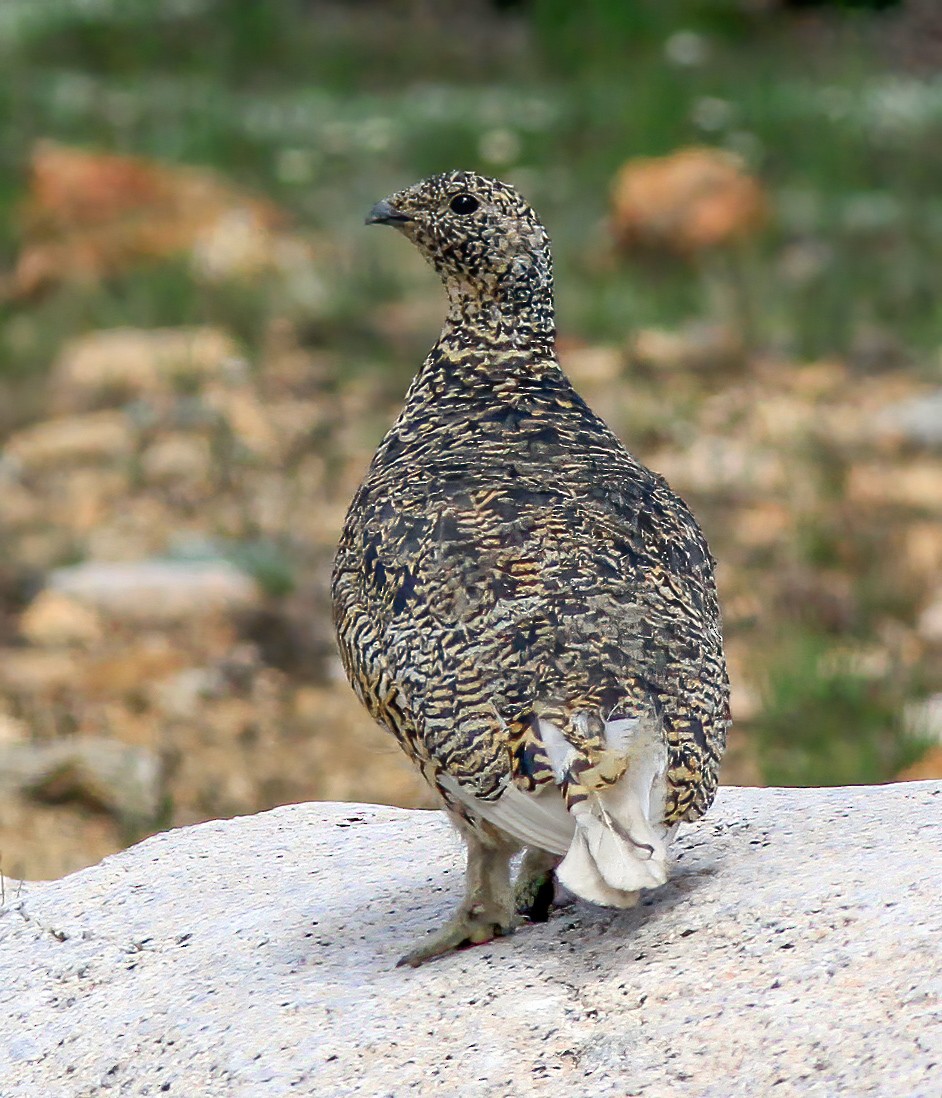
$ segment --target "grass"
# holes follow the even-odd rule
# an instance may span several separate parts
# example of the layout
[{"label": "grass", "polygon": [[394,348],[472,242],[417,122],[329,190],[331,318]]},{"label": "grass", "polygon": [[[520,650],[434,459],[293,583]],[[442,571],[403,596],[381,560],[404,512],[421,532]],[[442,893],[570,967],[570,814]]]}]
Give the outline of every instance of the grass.
[{"label": "grass", "polygon": [[763,706],[752,732],[764,778],[771,784],[788,786],[864,784],[879,783],[917,760],[929,744],[907,733],[903,724],[903,705],[912,686],[903,668],[870,669],[862,659],[833,646],[833,639],[800,629],[790,634],[772,655],[763,684]]}]

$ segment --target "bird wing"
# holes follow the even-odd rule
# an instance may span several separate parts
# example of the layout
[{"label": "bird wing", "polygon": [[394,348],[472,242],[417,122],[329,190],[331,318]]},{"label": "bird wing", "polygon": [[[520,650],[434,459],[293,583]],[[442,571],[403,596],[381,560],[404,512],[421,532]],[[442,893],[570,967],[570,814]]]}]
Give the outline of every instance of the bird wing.
[{"label": "bird wing", "polygon": [[555,787],[544,787],[533,793],[525,793],[509,783],[497,799],[489,800],[477,797],[450,774],[444,773],[439,778],[440,784],[466,807],[521,843],[562,856],[568,851],[576,829],[575,822],[567,810],[563,797]]}]

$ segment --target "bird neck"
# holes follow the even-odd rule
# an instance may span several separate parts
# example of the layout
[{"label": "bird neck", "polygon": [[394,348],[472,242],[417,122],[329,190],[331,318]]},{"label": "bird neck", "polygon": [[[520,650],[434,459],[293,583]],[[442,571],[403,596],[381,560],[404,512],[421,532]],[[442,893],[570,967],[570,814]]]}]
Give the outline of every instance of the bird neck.
[{"label": "bird neck", "polygon": [[478,276],[473,281],[452,277],[444,279],[449,307],[439,344],[443,349],[457,351],[492,347],[497,350],[520,350],[537,359],[555,359],[556,332],[552,269],[548,258],[525,256],[516,258],[506,271]]}]

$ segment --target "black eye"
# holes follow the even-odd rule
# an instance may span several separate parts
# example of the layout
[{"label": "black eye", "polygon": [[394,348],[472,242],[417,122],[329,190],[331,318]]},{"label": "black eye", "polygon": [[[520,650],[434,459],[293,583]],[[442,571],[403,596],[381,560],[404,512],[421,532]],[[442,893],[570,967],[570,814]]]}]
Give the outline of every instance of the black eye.
[{"label": "black eye", "polygon": [[472,213],[479,208],[479,201],[472,195],[465,193],[461,193],[452,198],[450,205],[451,210],[460,215],[467,215]]}]

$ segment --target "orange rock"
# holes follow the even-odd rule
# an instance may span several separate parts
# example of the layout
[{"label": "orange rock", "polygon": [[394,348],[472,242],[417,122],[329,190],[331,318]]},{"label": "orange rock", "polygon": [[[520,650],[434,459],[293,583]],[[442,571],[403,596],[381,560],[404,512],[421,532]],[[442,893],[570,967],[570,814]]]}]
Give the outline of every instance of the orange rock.
[{"label": "orange rock", "polygon": [[66,595],[48,589],[40,592],[20,617],[20,631],[23,637],[31,643],[39,645],[49,645],[88,644],[99,640],[103,633],[101,620],[94,611]]},{"label": "orange rock", "polygon": [[77,467],[52,469],[45,482],[45,488],[56,500],[56,513],[57,525],[72,535],[93,536],[116,510],[122,506],[129,490],[128,462],[122,462],[125,468]]},{"label": "orange rock", "polygon": [[188,656],[184,651],[167,643],[159,643],[163,638],[151,640],[146,637],[130,643],[125,651],[110,653],[97,659],[89,660],[83,668],[81,679],[83,691],[90,697],[116,698],[141,690],[153,682],[162,680],[187,666]]},{"label": "orange rock", "polygon": [[825,359],[799,365],[789,365],[787,369],[782,370],[778,362],[775,367],[776,379],[801,398],[811,401],[837,395],[843,400],[846,399],[848,380],[848,368],[842,361]]},{"label": "orange rock", "polygon": [[913,461],[896,466],[887,466],[886,462],[857,463],[848,472],[846,498],[855,504],[866,506],[897,506],[908,507],[925,512],[942,512],[942,461],[927,459]]},{"label": "orange rock", "polygon": [[30,472],[57,467],[67,468],[78,464],[107,462],[126,457],[133,451],[134,433],[127,417],[121,411],[103,411],[84,415],[51,419],[22,429],[9,438],[4,451]]},{"label": "orange rock", "polygon": [[218,238],[222,226],[235,222],[254,239],[269,236],[283,220],[276,205],[236,190],[205,169],[164,165],[148,159],[105,154],[43,142],[37,144],[32,156],[29,197],[22,215],[26,241],[13,274],[13,294],[24,297],[65,279],[98,280],[140,262],[201,250]]},{"label": "orange rock", "polygon": [[740,545],[752,548],[764,548],[769,549],[782,544],[791,533],[794,523],[794,516],[787,507],[774,501],[766,500],[744,507],[736,514],[734,527],[737,541]]},{"label": "orange rock", "polygon": [[767,215],[767,199],[759,182],[749,175],[740,158],[723,150],[692,146],[664,157],[631,159],[620,169],[613,187],[613,231],[622,248],[646,247],[681,254],[700,252],[752,234],[761,226]]},{"label": "orange rock", "polygon": [[562,357],[562,364],[568,375],[580,386],[608,386],[618,381],[624,368],[626,356],[622,350],[616,347],[600,345],[571,348]]},{"label": "orange rock", "polygon": [[141,464],[143,473],[149,483],[173,486],[189,485],[210,487],[212,474],[212,455],[209,439],[180,432],[173,432],[158,438],[142,455]]},{"label": "orange rock", "polygon": [[912,781],[942,778],[942,744],[931,748],[919,760],[899,773],[896,777],[895,781]]},{"label": "orange rock", "polygon": [[[112,816],[68,803],[64,804],[40,804],[22,797],[10,795],[0,798],[0,848],[5,854],[0,868],[3,873],[25,880],[41,880],[57,878],[96,862],[127,845],[126,826]],[[8,880],[6,897],[11,895]]]},{"label": "orange rock", "polygon": [[250,388],[224,388],[218,387],[204,393],[204,402],[225,418],[235,438],[251,453],[275,461],[281,452],[281,440],[262,403]]},{"label": "orange rock", "polygon": [[41,694],[45,696],[75,687],[77,680],[77,662],[72,653],[59,650],[41,650],[26,648],[0,648],[0,684],[6,692],[17,695],[28,694]]},{"label": "orange rock", "polygon": [[31,737],[31,731],[27,722],[0,711],[0,747],[7,745],[24,743],[29,741]]},{"label": "orange rock", "polygon": [[931,581],[942,572],[942,522],[912,522],[903,530],[903,556],[909,573]]}]

